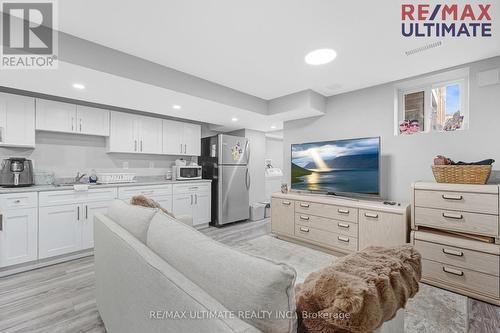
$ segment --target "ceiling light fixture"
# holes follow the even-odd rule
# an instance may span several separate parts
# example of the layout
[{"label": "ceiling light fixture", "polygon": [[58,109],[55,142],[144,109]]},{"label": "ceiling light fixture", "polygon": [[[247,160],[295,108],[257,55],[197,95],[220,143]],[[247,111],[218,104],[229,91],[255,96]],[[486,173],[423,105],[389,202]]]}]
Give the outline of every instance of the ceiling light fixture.
[{"label": "ceiling light fixture", "polygon": [[180,110],[182,107],[179,105],[172,105],[172,108],[178,110]]},{"label": "ceiling light fixture", "polygon": [[304,59],[305,62],[310,65],[321,65],[326,64],[332,61],[336,58],[337,54],[333,49],[319,49],[312,51],[307,54]]},{"label": "ceiling light fixture", "polygon": [[276,126],[273,125],[269,128],[273,129],[276,129]]},{"label": "ceiling light fixture", "polygon": [[73,88],[80,90],[86,89],[85,88],[85,86],[83,84],[79,83],[75,83],[71,86],[73,86]]},{"label": "ceiling light fixture", "polygon": [[238,118],[234,117],[231,119],[233,122],[237,122],[238,120]]}]

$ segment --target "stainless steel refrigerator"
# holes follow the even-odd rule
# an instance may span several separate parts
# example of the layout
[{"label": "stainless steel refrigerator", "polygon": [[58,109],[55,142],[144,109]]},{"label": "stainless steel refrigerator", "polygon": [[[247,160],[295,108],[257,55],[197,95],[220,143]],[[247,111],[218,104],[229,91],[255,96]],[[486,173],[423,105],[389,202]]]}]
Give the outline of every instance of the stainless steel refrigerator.
[{"label": "stainless steel refrigerator", "polygon": [[199,160],[202,167],[202,173],[203,179],[212,179],[212,224],[219,226],[238,221],[249,219],[249,199],[250,177],[248,168],[248,164],[250,153],[249,141],[245,138],[223,134],[219,135],[202,139],[202,151]]}]

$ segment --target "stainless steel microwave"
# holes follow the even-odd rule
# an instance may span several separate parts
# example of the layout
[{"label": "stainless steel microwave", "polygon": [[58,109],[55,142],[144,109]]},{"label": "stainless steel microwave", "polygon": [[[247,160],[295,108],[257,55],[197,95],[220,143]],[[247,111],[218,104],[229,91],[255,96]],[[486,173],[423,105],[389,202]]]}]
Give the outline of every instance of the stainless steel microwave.
[{"label": "stainless steel microwave", "polygon": [[202,179],[202,167],[200,166],[173,166],[173,180],[189,180]]}]

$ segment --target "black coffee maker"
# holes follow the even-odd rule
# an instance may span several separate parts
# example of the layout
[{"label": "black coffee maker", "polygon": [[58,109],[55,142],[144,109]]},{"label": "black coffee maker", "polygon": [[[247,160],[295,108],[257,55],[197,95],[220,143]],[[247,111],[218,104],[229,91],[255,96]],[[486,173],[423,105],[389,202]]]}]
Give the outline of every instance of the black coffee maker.
[{"label": "black coffee maker", "polygon": [[11,157],[12,158],[4,159],[2,162],[0,170],[0,186],[11,187],[15,187],[32,186],[34,183],[33,170],[32,161],[25,158],[21,158]]}]

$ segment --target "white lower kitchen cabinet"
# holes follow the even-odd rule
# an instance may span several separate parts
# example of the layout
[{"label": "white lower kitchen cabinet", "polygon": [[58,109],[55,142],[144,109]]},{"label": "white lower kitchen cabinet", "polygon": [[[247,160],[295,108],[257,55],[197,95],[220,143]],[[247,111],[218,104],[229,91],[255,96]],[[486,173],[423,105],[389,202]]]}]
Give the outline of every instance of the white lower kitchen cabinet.
[{"label": "white lower kitchen cabinet", "polygon": [[80,205],[64,205],[60,206],[39,207],[39,259],[51,257],[68,253],[75,252],[81,249],[81,236],[82,230],[78,216],[80,213]]},{"label": "white lower kitchen cabinet", "polygon": [[100,213],[106,214],[108,208],[112,201],[108,201],[106,202],[90,202],[82,205],[82,217],[81,221],[82,231],[82,239],[81,248],[85,249],[94,248],[94,218],[95,214]]},{"label": "white lower kitchen cabinet", "polygon": [[155,201],[160,204],[162,208],[166,209],[167,211],[172,212],[172,185],[168,184],[164,185],[147,185],[128,187],[118,188],[118,198],[124,200],[128,200],[134,196],[142,195]]},{"label": "white lower kitchen cabinet", "polygon": [[0,267],[4,267],[23,263],[33,261],[37,259],[38,246],[37,241],[38,222],[37,215],[37,208],[24,208],[20,209],[13,209],[3,210],[0,216]]},{"label": "white lower kitchen cabinet", "polygon": [[193,217],[193,226],[205,224],[211,221],[211,183],[188,183],[184,184],[173,184],[173,212],[176,216],[189,215]]}]

